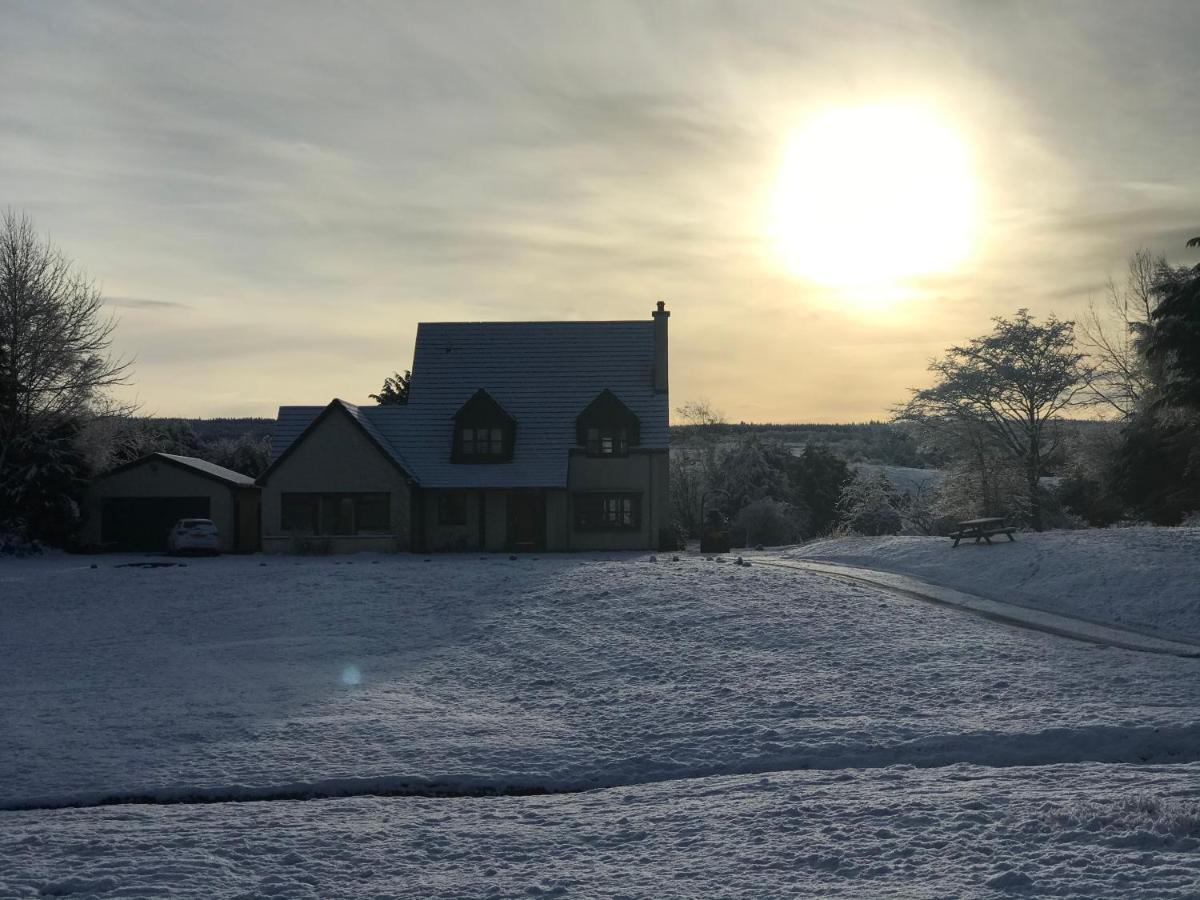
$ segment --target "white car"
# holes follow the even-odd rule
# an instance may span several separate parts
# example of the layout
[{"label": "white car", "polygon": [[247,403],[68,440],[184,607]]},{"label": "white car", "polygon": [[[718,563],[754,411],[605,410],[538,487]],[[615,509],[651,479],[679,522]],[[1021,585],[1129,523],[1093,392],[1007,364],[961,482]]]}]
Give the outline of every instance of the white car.
[{"label": "white car", "polygon": [[218,530],[213,520],[190,518],[178,520],[168,533],[167,546],[168,552],[172,554],[194,553],[219,554],[219,539]]}]

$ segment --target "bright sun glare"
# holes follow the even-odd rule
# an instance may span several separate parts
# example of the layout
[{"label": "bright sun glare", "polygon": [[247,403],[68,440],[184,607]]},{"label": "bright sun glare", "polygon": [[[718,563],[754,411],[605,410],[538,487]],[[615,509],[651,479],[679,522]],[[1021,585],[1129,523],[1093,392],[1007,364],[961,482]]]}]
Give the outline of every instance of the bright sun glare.
[{"label": "bright sun glare", "polygon": [[928,109],[903,104],[837,108],[820,115],[801,127],[790,142],[772,201],[769,228],[787,267],[803,278],[838,287],[888,291],[900,287],[908,278],[951,270],[968,256],[973,242],[977,216],[976,188],[965,145],[956,133]]}]

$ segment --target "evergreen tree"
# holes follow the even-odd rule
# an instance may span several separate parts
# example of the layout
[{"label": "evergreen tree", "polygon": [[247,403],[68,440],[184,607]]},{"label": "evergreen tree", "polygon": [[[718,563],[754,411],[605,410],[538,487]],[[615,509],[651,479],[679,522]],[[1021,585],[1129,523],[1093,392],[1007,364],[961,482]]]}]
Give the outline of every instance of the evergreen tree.
[{"label": "evergreen tree", "polygon": [[381,405],[405,405],[408,400],[411,378],[411,371],[406,369],[402,376],[398,371],[386,378],[381,389],[378,394],[370,394],[369,397]]},{"label": "evergreen tree", "polygon": [[1182,407],[1200,411],[1200,265],[1192,268],[1165,272],[1154,290],[1159,301],[1150,316],[1150,325],[1144,341],[1145,357],[1163,371],[1163,384],[1159,404]]}]

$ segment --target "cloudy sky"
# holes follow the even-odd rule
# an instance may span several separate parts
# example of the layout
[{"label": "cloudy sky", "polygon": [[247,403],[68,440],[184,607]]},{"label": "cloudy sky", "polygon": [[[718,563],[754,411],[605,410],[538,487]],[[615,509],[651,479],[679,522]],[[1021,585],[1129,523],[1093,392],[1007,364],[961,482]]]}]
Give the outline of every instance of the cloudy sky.
[{"label": "cloudy sky", "polygon": [[[130,396],[158,415],[271,415],[279,404],[365,399],[391,370],[409,366],[417,321],[642,318],[663,298],[672,314],[672,401],[708,398],[733,421],[853,421],[882,416],[924,379],[928,358],[1021,307],[1074,316],[1140,245],[1187,259],[1182,243],[1200,227],[1199,7],[1193,2],[736,3],[596,2],[483,3],[0,2],[0,205],[21,210],[97,280],[120,321],[115,349],[137,360]],[[813,281],[790,265],[770,232],[782,167],[797,134],[830,110],[917,104],[960,142],[976,190],[969,251],[949,268],[870,289]],[[868,220],[843,249],[867,270],[909,228],[892,218]],[[891,138],[867,135],[854,158],[860,170],[889,165]]]}]

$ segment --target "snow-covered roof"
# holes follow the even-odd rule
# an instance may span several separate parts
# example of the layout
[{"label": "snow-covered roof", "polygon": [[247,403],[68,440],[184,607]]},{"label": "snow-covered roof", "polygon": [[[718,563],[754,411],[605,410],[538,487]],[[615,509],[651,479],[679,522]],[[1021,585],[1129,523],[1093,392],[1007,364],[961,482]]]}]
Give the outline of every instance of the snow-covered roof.
[{"label": "snow-covered roof", "polygon": [[[641,424],[641,446],[657,450],[668,448],[668,394],[654,391],[655,334],[653,320],[598,322],[425,323],[418,326],[409,400],[404,406],[358,406],[337,400],[394,459],[424,487],[566,487],[568,450],[575,445],[575,418],[606,388],[638,416]],[[482,387],[517,421],[512,461],[490,464],[451,462],[454,415]],[[326,407],[280,407],[272,444],[273,463]]]},{"label": "snow-covered roof", "polygon": [[165,458],[177,464],[191,468],[199,472],[239,486],[255,486],[255,478],[198,458],[160,452],[155,452],[150,456]]}]

